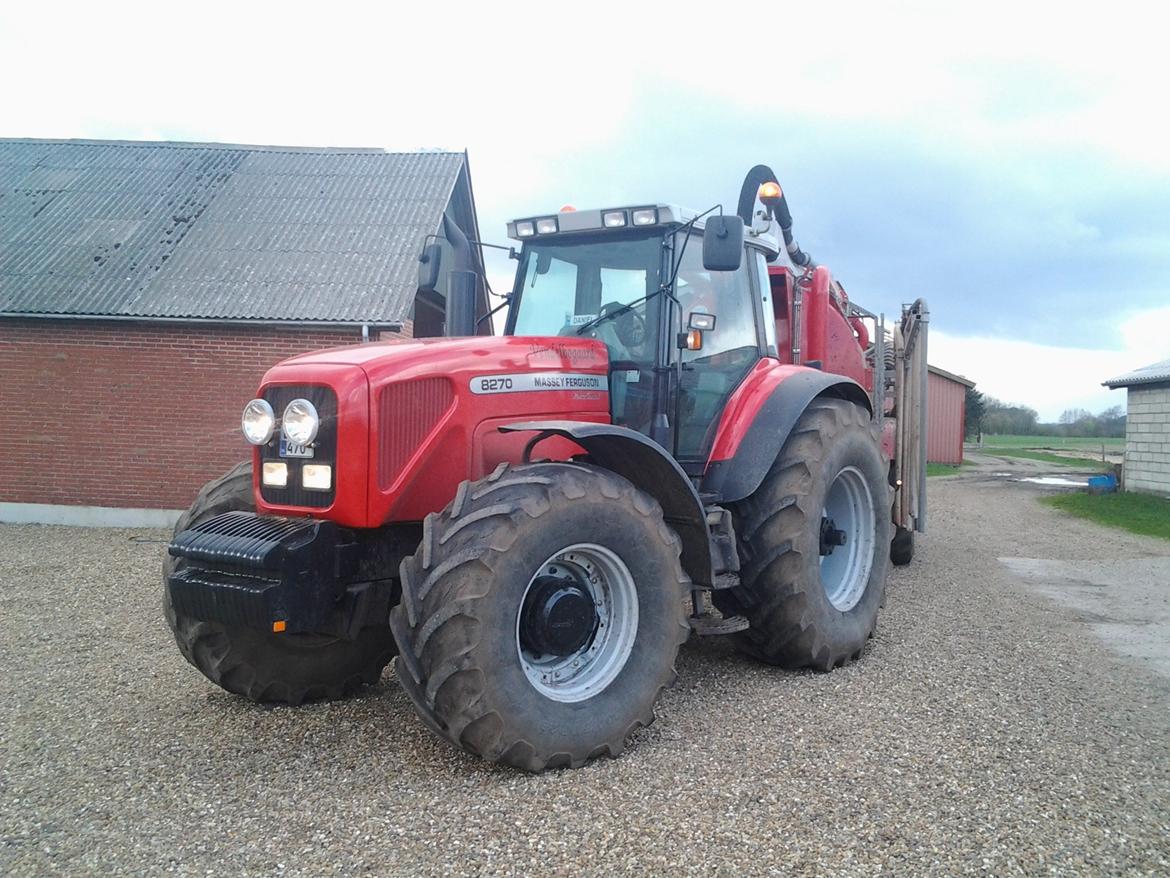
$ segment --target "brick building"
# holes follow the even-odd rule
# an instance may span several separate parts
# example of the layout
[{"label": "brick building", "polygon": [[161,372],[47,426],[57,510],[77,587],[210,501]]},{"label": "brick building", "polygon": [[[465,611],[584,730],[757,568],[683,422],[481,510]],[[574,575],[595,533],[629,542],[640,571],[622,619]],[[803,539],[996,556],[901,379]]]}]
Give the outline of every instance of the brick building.
[{"label": "brick building", "polygon": [[468,164],[465,153],[389,153],[379,150],[285,148],[227,145],[0,139],[0,520],[117,524],[164,523],[189,503],[199,486],[248,455],[239,430],[239,412],[270,365],[303,351],[370,340],[441,334],[443,299],[416,296],[418,255],[425,236],[441,233],[444,215],[478,239]]},{"label": "brick building", "polygon": [[1152,493],[1170,496],[1170,360],[1165,360],[1103,382],[1107,388],[1127,388],[1126,448],[1123,471],[1124,490]]}]

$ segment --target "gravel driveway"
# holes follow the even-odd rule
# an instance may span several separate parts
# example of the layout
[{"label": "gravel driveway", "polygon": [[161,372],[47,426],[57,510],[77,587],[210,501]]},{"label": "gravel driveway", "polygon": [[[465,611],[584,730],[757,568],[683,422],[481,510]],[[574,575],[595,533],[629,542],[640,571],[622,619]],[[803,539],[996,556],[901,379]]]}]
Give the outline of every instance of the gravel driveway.
[{"label": "gravel driveway", "polygon": [[877,635],[860,663],[825,675],[776,671],[740,658],[723,641],[690,641],[679,659],[679,682],[662,700],[656,725],[640,733],[625,757],[537,777],[492,767],[452,750],[425,730],[388,672],[381,686],[351,701],[295,709],[257,707],[211,686],[181,659],[159,614],[160,532],[0,525],[0,874],[595,875],[1170,874],[1170,678],[1096,634],[1086,610],[1036,587],[1011,560],[1165,562],[1170,544],[1100,529],[1036,504],[1038,489],[998,475],[1016,464],[997,463],[931,482],[932,526],[910,568],[894,570]]}]

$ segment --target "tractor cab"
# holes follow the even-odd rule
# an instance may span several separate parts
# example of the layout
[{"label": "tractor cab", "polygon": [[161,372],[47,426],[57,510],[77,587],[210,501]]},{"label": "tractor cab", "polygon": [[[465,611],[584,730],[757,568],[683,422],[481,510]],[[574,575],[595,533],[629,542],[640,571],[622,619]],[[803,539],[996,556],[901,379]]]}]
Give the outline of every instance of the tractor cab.
[{"label": "tractor cab", "polygon": [[604,343],[609,354],[612,422],[649,436],[685,465],[702,466],[711,447],[714,432],[729,396],[761,357],[777,355],[767,262],[778,255],[778,241],[768,233],[745,230],[740,217],[703,216],[670,204],[577,211],[514,220],[508,224],[508,236],[523,243],[504,333],[516,336],[594,338]]}]

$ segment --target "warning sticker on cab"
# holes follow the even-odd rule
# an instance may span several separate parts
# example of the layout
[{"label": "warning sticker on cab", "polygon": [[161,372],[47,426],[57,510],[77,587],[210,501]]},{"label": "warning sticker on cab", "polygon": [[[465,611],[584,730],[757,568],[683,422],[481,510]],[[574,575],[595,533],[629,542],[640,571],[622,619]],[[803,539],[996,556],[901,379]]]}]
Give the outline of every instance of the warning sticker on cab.
[{"label": "warning sticker on cab", "polygon": [[580,373],[554,372],[532,372],[517,374],[499,374],[472,377],[470,381],[470,390],[476,394],[558,391],[608,391],[608,377],[604,375]]}]

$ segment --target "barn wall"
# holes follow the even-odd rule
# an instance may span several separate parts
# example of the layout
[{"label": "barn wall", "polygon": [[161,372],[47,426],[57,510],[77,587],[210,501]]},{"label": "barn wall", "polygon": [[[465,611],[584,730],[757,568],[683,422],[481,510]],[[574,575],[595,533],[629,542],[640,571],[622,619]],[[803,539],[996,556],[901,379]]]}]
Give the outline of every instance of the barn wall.
[{"label": "barn wall", "polygon": [[928,371],[927,461],[931,462],[958,465],[963,461],[963,437],[965,429],[965,385]]},{"label": "barn wall", "polygon": [[238,325],[132,323],[116,321],[27,320],[0,319],[0,502],[159,509],[185,509],[201,485],[247,457],[249,449],[238,428],[241,408],[253,396],[266,369],[285,358],[314,349],[361,342],[359,329],[318,330]]},{"label": "barn wall", "polygon": [[1133,386],[1128,389],[1124,477],[1126,490],[1170,495],[1170,383],[1151,387]]}]

